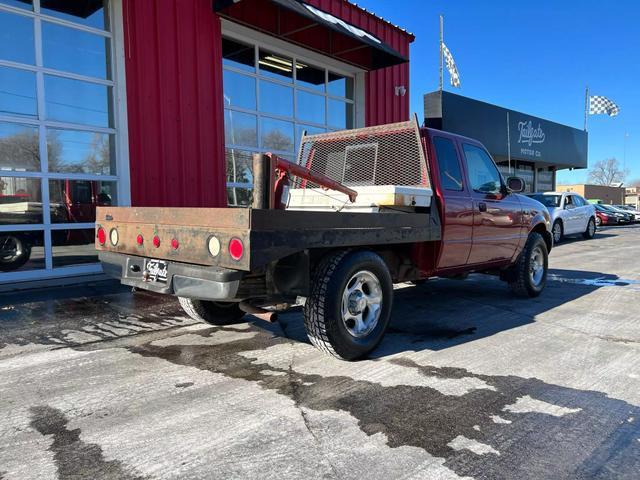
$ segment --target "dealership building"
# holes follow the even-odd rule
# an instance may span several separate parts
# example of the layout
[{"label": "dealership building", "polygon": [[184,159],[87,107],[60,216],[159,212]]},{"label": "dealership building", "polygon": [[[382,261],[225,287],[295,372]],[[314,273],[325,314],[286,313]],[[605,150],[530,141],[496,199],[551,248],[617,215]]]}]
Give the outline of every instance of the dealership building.
[{"label": "dealership building", "polygon": [[401,121],[409,119],[409,44],[415,39],[410,33],[345,0],[0,0],[0,284],[4,289],[29,282],[101,274],[93,244],[96,206],[107,205],[215,207],[246,204],[251,196],[251,153],[271,151],[292,159],[303,132],[314,133]]},{"label": "dealership building", "polygon": [[520,112],[444,91],[437,91],[424,95],[424,107],[425,125],[476,139],[483,143],[493,157],[504,176],[513,175],[520,176],[526,181],[526,192],[556,190],[556,171],[564,169],[578,169],[587,168],[587,151],[588,137],[587,132]]}]

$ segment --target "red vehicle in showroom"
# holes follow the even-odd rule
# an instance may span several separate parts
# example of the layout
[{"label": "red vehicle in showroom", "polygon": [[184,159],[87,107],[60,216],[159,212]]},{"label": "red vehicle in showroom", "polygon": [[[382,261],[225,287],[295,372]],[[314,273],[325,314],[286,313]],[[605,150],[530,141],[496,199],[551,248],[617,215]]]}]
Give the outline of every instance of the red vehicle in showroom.
[{"label": "red vehicle in showroom", "polygon": [[302,137],[296,165],[269,154],[254,156],[254,187],[252,208],[145,208],[107,207],[98,209],[96,244],[105,272],[118,278],[126,285],[177,296],[185,311],[194,318],[216,325],[237,321],[247,312],[273,321],[275,311],[304,302],[304,321],[311,343],[327,353],[350,360],[363,357],[379,344],[390,320],[394,283],[437,277],[458,277],[477,272],[499,275],[518,296],[536,297],[545,286],[552,239],[549,213],[541,203],[522,195],[524,181],[514,176],[504,180],[486,149],[478,141],[431,129],[419,128],[416,121]]},{"label": "red vehicle in showroom", "polygon": [[[100,189],[100,182],[85,180],[61,180],[50,183],[51,203],[51,223],[89,223],[95,221],[96,207],[111,205],[111,196]],[[0,232],[0,272],[17,270],[29,261],[33,247],[43,245],[43,238],[41,232],[25,230],[10,232]],[[10,195],[0,194],[0,224],[41,224],[43,211],[42,202],[31,192],[23,192]],[[74,245],[91,244],[91,234],[87,235],[85,230],[53,230],[52,235],[52,245]]]}]

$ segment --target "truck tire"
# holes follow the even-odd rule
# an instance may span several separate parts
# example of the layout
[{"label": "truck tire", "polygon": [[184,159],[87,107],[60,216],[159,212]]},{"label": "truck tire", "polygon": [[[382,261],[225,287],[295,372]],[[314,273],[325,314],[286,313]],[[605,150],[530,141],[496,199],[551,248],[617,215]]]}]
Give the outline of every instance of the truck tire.
[{"label": "truck tire", "polygon": [[186,314],[195,320],[218,326],[231,324],[235,323],[243,317],[245,313],[240,309],[238,303],[226,302],[219,302],[209,301],[179,297],[179,302]]},{"label": "truck tire", "polygon": [[596,230],[596,224],[594,219],[590,218],[586,229],[583,233],[583,238],[587,239],[591,239],[594,238]]},{"label": "truck tire", "polygon": [[4,272],[16,270],[26,264],[30,258],[31,254],[31,246],[21,235],[7,234],[4,235],[0,234],[0,271]]},{"label": "truck tire", "polygon": [[311,293],[305,304],[304,313],[304,321],[307,334],[313,345],[326,353],[345,360],[355,360],[363,357],[372,351],[380,343],[389,323],[393,299],[393,285],[390,273],[382,258],[371,251],[341,251],[330,254],[323,259],[314,271],[311,286]]},{"label": "truck tire", "polygon": [[509,282],[509,286],[516,295],[523,297],[537,297],[543,290],[546,283],[548,267],[548,253],[546,244],[542,236],[538,233],[532,232],[528,238],[524,248],[513,267],[512,278]]},{"label": "truck tire", "polygon": [[554,244],[561,242],[564,235],[564,231],[562,221],[560,220],[556,220],[553,225],[552,230],[553,240]]}]

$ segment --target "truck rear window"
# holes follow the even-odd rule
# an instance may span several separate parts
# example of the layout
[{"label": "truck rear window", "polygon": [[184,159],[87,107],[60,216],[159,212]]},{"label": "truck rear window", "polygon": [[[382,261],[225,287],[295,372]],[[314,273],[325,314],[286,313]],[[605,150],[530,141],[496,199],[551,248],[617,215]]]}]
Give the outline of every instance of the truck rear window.
[{"label": "truck rear window", "polygon": [[433,140],[440,173],[440,181],[443,189],[447,190],[462,191],[463,187],[462,175],[458,158],[455,147],[452,141],[443,137],[434,137]]}]

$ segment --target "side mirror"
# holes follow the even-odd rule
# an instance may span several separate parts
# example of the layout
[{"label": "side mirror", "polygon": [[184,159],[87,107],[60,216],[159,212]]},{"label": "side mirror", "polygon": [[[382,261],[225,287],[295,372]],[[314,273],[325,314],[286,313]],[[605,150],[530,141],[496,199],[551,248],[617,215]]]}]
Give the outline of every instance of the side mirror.
[{"label": "side mirror", "polygon": [[516,193],[520,193],[524,191],[525,189],[525,180],[520,177],[508,177],[506,181],[507,185],[507,188],[512,192]]}]

